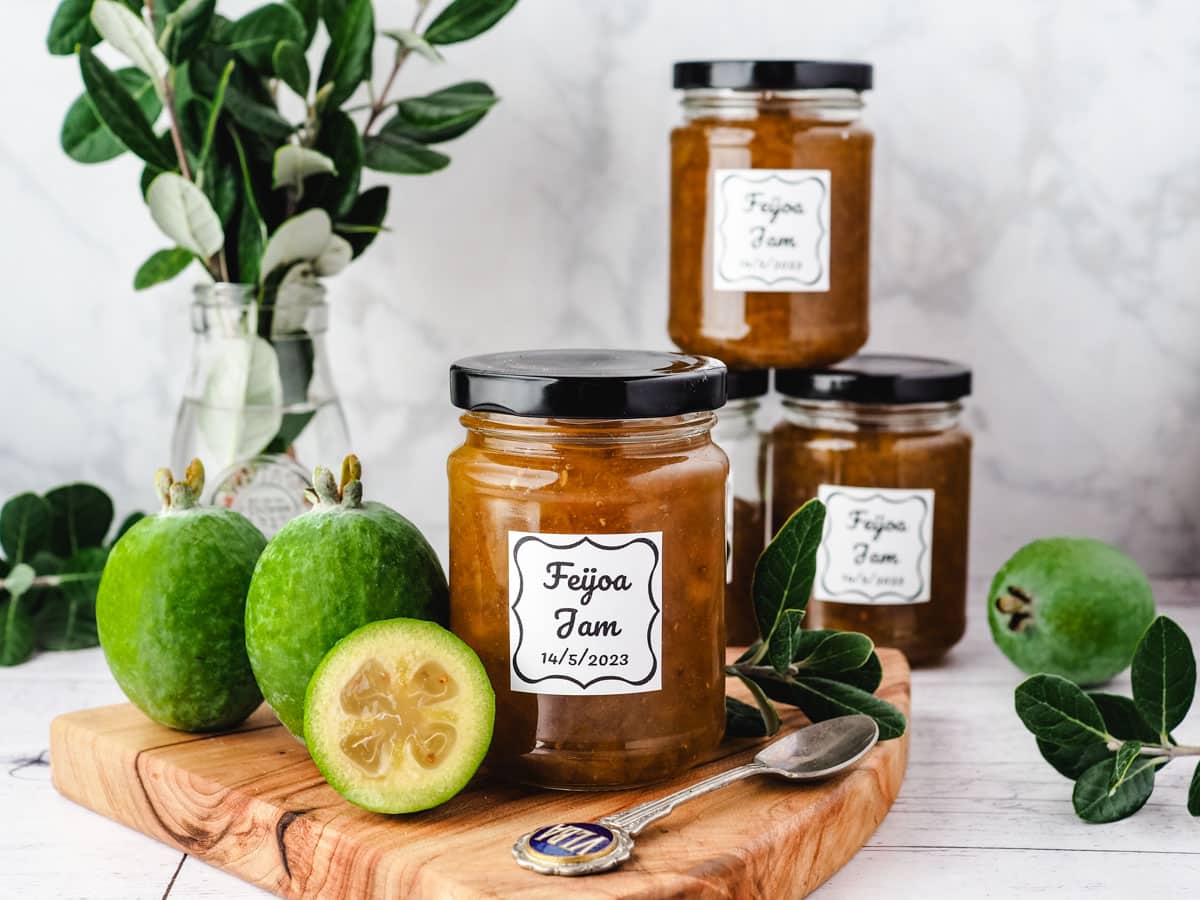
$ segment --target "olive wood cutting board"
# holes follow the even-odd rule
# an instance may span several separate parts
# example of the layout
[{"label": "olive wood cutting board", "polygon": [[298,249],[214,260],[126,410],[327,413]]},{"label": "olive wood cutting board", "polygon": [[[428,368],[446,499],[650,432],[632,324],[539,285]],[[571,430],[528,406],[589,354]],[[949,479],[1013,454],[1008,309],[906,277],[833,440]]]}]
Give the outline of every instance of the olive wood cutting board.
[{"label": "olive wood cutting board", "polygon": [[[727,740],[705,763],[674,780],[646,788],[604,793],[561,793],[520,788],[483,778],[441,808],[407,816],[379,816],[348,804],[326,784],[300,744],[289,736],[265,705],[234,733],[190,735],[153,724],[132,706],[124,704],[74,712],[55,718],[50,729],[53,785],[71,800],[284,897],[431,898],[530,897],[534,898],[801,897],[814,890],[852,857],[883,820],[900,788],[907,760],[908,736],[878,745],[857,767],[827,782],[800,786],[758,777],[693,800],[640,834],[632,859],[616,872],[570,879],[540,875],[518,868],[509,852],[515,838],[544,824],[595,819],[684,786],[751,757],[759,740]],[[909,713],[909,668],[901,652],[880,650],[884,673],[879,694]],[[784,731],[801,726],[805,719],[794,709],[784,715]],[[743,688],[730,682],[730,692],[748,700]]]}]

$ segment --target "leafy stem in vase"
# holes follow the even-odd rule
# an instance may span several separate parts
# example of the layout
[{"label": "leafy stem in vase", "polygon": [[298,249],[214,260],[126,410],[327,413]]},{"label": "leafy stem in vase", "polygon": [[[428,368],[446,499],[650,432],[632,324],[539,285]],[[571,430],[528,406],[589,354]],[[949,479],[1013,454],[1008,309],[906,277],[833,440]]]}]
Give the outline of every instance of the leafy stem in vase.
[{"label": "leafy stem in vase", "polygon": [[[373,0],[283,0],[266,3],[233,20],[220,14],[216,0],[59,0],[46,41],[51,54],[77,57],[85,92],[69,109],[60,134],[64,152],[83,164],[99,164],[131,152],[145,163],[140,186],[149,214],[171,245],[150,255],[133,278],[136,290],[170,281],[198,263],[213,281],[253,286],[244,299],[261,307],[255,328],[241,339],[259,338],[275,348],[280,337],[295,338],[295,329],[277,327],[291,286],[335,276],[366,251],[385,228],[391,189],[363,184],[365,173],[420,175],[440,171],[451,161],[440,148],[475,127],[499,100],[489,85],[479,81],[460,82],[428,95],[393,98],[401,69],[413,54],[440,64],[440,47],[474,38],[496,25],[515,5],[517,0],[448,0],[425,28],[431,0],[417,0],[409,28],[379,30]],[[238,391],[240,396],[270,397],[279,378],[292,385],[308,384],[309,375],[274,374],[261,364],[245,370],[266,380]],[[380,36],[397,42],[391,69],[379,93],[372,86],[373,52]],[[229,353],[231,360],[263,360],[270,352],[259,347]],[[318,62],[308,56],[322,28],[329,44]],[[276,443],[279,436],[244,449],[249,457]],[[114,71],[104,60],[118,57],[128,64]]]},{"label": "leafy stem in vase", "polygon": [[819,500],[811,500],[790,517],[761,555],[755,567],[752,592],[761,637],[740,658],[726,668],[727,674],[741,680],[749,689],[757,707],[727,697],[727,733],[737,736],[763,736],[773,734],[782,724],[773,702],[783,702],[800,708],[812,722],[859,713],[871,716],[879,724],[881,741],[902,736],[907,728],[905,716],[893,705],[873,695],[882,680],[882,667],[871,640],[866,635],[828,630],[805,630],[801,627],[815,576],[816,556],[824,530],[825,507]]}]

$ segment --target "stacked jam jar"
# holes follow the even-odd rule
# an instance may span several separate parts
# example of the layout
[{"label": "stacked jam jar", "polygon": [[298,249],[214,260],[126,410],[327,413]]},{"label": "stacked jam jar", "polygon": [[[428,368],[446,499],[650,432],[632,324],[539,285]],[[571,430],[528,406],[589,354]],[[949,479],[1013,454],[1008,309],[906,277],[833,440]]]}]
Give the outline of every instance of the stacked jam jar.
[{"label": "stacked jam jar", "polygon": [[[716,749],[725,727],[725,644],[748,644],[757,637],[751,598],[752,572],[767,540],[802,503],[819,496],[828,509],[807,625],[867,631],[879,644],[901,647],[916,663],[937,657],[959,639],[963,629],[970,439],[956,424],[971,373],[945,361],[894,356],[854,356],[868,338],[870,208],[873,135],[859,122],[872,67],[855,62],[682,62],[674,68],[686,120],[672,134],[670,334],[682,352],[556,349],[493,353],[458,360],[451,368],[451,400],[462,411],[463,443],[449,458],[451,626],[480,655],[495,690],[497,717],[489,758],[494,770],[526,783],[562,789],[606,789],[652,782],[675,775]],[[784,413],[765,440],[759,409],[773,375]]]},{"label": "stacked jam jar", "polygon": [[[865,94],[874,84],[870,64],[805,60],[683,61],[674,66],[674,87],[682,92],[683,121],[671,135],[670,336],[683,351],[720,358],[728,367],[729,403],[719,411],[714,438],[731,459],[730,547],[725,602],[726,630],[730,643],[747,643],[756,636],[750,589],[754,562],[767,540],[802,503],[816,496],[828,510],[806,627],[862,630],[881,645],[899,647],[917,664],[936,660],[960,639],[964,631],[971,439],[960,423],[961,402],[971,391],[971,371],[946,359],[861,353],[869,333],[871,200],[874,135],[862,120]],[[758,411],[772,372],[779,416],[765,434]]]}]

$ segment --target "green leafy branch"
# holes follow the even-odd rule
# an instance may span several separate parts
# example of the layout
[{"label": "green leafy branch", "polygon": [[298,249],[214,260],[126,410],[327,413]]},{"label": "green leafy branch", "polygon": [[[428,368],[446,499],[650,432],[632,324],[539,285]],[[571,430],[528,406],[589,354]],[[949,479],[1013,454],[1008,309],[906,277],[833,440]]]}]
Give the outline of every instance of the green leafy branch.
[{"label": "green leafy branch", "polygon": [[0,595],[0,666],[11,666],[26,661],[36,649],[67,650],[98,645],[95,614],[96,591],[112,543],[144,516],[134,512],[121,523],[110,543],[104,543],[115,517],[112,501],[104,491],[92,484],[76,483],[58,487],[41,496],[26,492],[13,497],[0,508]]},{"label": "green leafy branch", "polygon": [[[154,253],[138,270],[134,287],[143,289],[175,277],[197,260],[214,280],[258,284],[266,297],[286,281],[334,275],[367,249],[384,226],[390,196],[387,186],[360,190],[364,169],[396,174],[427,174],[446,168],[451,158],[435,147],[461,136],[480,122],[499,99],[486,83],[469,80],[426,95],[394,99],[393,92],[401,69],[413,54],[440,64],[442,47],[469,40],[494,27],[515,5],[517,0],[453,0],[421,31],[430,0],[418,0],[410,27],[378,32],[372,0],[291,0],[266,4],[233,21],[219,14],[214,0],[60,0],[46,40],[51,54],[77,55],[86,92],[70,107],[62,128],[61,146],[76,161],[99,164],[131,151],[145,163],[141,186],[151,217],[174,246]],[[392,66],[378,92],[373,83],[373,53],[379,35],[396,43]],[[279,103],[284,87],[303,103],[304,117],[296,123],[284,117]],[[104,40],[131,65],[114,71],[91,49]],[[307,54],[321,28],[329,39],[315,78]],[[362,92],[369,98],[365,105],[348,105]]]},{"label": "green leafy branch", "polygon": [[736,661],[725,669],[728,675],[739,678],[751,692],[755,706],[727,697],[727,734],[742,736],[762,736],[776,733],[781,723],[773,701],[797,706],[814,722],[845,715],[867,714],[877,721],[882,741],[902,736],[907,722],[901,710],[874,695],[882,679],[882,666],[870,638],[863,634],[825,630],[803,630],[801,625],[810,596],[825,519],[825,506],[813,499],[793,514],[759,557],[753,577],[753,602],[761,637]]},{"label": "green leafy branch", "polygon": [[[1038,674],[1021,683],[1014,694],[1017,714],[1035,738],[1042,757],[1061,774],[1075,782],[1072,798],[1075,811],[1082,820],[1095,823],[1116,821],[1139,811],[1152,794],[1156,772],[1177,757],[1200,756],[1200,747],[1179,745],[1171,733],[1184,719],[1193,701],[1196,683],[1196,661],[1189,638],[1175,622],[1161,615],[1151,623],[1135,650],[1131,668],[1132,698],[1103,692],[1086,692],[1069,680],[1056,675]],[[1200,767],[1198,763],[1188,791],[1187,806],[1190,815],[1200,816]]]}]

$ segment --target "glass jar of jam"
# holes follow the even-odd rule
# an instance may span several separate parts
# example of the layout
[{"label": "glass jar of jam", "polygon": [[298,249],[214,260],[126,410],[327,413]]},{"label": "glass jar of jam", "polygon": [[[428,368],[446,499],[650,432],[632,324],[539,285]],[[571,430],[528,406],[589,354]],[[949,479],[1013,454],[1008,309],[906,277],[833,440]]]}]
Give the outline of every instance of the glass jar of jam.
[{"label": "glass jar of jam", "polygon": [[730,463],[729,492],[726,523],[728,550],[725,596],[725,620],[727,643],[732,646],[746,646],[759,637],[751,591],[754,567],[766,544],[765,456],[763,439],[758,424],[760,400],[769,390],[769,371],[764,369],[748,370],[730,369],[727,376],[727,404],[719,410],[712,440],[728,455]]},{"label": "glass jar of jam", "polygon": [[872,87],[873,67],[863,63],[763,60],[680,62],[674,66],[674,86],[682,91],[684,123],[672,132],[670,299],[669,335],[685,351],[716,356],[732,367],[813,367],[846,359],[864,345],[868,336],[869,260],[873,133],[860,123],[864,92]]},{"label": "glass jar of jam", "polygon": [[971,371],[952,362],[907,356],[863,355],[825,369],[776,372],[776,386],[783,398],[783,418],[772,433],[772,522],[776,529],[806,500],[816,496],[827,505],[826,520],[805,627],[863,631],[879,645],[900,648],[915,665],[936,660],[960,640],[965,630],[971,452],[972,438],[960,425],[961,401],[971,390]]},{"label": "glass jar of jam", "polygon": [[724,729],[724,628],[726,455],[710,440],[715,410],[725,402],[725,367],[715,360],[681,354],[632,351],[564,350],[485,355],[459,361],[451,368],[451,395],[466,429],[465,442],[449,458],[451,626],[481,657],[496,692],[496,723],[489,759],[492,771],[517,781],[559,789],[616,788],[661,780],[683,770],[719,743]]}]

